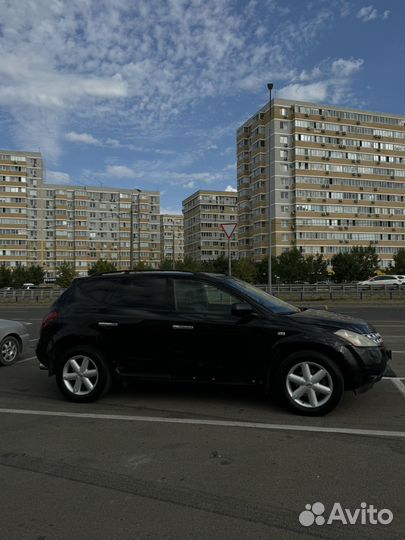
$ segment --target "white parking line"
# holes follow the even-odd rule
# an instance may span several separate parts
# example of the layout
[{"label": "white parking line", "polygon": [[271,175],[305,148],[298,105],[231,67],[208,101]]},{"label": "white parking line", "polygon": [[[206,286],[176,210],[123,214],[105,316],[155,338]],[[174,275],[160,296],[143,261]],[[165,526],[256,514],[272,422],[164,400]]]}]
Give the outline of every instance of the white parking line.
[{"label": "white parking line", "polygon": [[401,380],[400,378],[391,378],[392,383],[393,383],[405,399],[405,386]]},{"label": "white parking line", "polygon": [[52,411],[0,408],[0,414],[32,415],[84,419],[115,420],[122,421],[179,424],[200,425],[222,427],[250,428],[266,430],[285,431],[312,432],[354,435],[377,437],[382,437],[405,438],[405,432],[399,431],[375,430],[344,428],[323,427],[299,425],[279,424],[272,424],[256,422],[252,422],[217,420],[185,418],[175,418],[157,417],[103,414],[87,413],[75,413]]},{"label": "white parking line", "polygon": [[33,357],[26,358],[19,360],[16,361],[15,364],[18,364],[33,360],[34,360],[38,357],[35,356],[31,356]]}]

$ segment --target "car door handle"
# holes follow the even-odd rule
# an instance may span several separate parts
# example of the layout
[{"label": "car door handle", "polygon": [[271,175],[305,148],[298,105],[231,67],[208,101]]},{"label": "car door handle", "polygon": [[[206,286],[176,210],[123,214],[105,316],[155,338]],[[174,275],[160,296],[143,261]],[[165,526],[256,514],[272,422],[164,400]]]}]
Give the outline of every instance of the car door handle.
[{"label": "car door handle", "polygon": [[116,322],[109,322],[101,321],[103,322],[98,322],[99,327],[100,326],[107,327],[113,327],[118,326],[118,323]]},{"label": "car door handle", "polygon": [[194,328],[194,326],[190,325],[172,325],[172,328],[175,330],[193,330]]}]

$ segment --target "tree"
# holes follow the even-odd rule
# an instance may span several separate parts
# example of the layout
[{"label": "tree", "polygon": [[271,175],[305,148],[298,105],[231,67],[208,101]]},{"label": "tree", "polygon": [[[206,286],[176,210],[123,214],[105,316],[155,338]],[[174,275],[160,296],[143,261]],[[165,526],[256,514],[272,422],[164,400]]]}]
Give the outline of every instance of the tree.
[{"label": "tree", "polygon": [[335,280],[340,282],[345,281],[356,281],[365,280],[374,275],[378,269],[379,265],[379,259],[375,249],[371,245],[367,247],[354,246],[349,252],[336,254],[332,257],[331,262],[333,269]]},{"label": "tree", "polygon": [[12,271],[12,283],[13,287],[17,288],[21,288],[23,284],[28,282],[27,277],[27,270],[26,268],[21,266],[16,266]]},{"label": "tree", "polygon": [[400,275],[405,274],[405,248],[399,248],[397,252],[395,253],[393,257],[394,263],[389,265],[389,272],[394,274],[398,274]]},{"label": "tree", "polygon": [[201,263],[195,260],[191,257],[186,256],[183,261],[179,261],[176,267],[177,270],[181,271],[196,272],[201,271]]},{"label": "tree", "polygon": [[92,275],[102,273],[113,272],[117,270],[116,266],[111,262],[107,260],[102,259],[98,259],[92,266],[88,271],[88,275]]},{"label": "tree", "polygon": [[305,271],[306,279],[311,283],[315,283],[328,277],[328,272],[327,270],[328,262],[324,259],[322,254],[315,255],[310,255],[305,258]]},{"label": "tree", "polygon": [[170,258],[164,258],[161,262],[159,267],[161,271],[162,270],[171,270],[175,269],[176,265],[176,261],[172,261],[174,260]]},{"label": "tree", "polygon": [[30,265],[32,266],[25,268],[25,273],[26,277],[25,282],[33,283],[35,285],[43,284],[45,273],[42,267],[38,265]]},{"label": "tree", "polygon": [[75,270],[72,264],[65,262],[56,268],[56,277],[55,284],[63,288],[67,288],[71,283],[76,276]]},{"label": "tree", "polygon": [[276,275],[283,281],[289,283],[306,280],[307,276],[307,271],[305,259],[302,253],[297,249],[295,248],[279,255],[276,259],[272,269],[272,274]]},{"label": "tree", "polygon": [[258,279],[258,267],[252,259],[246,258],[242,258],[232,263],[232,275],[250,283],[257,283]]},{"label": "tree", "polygon": [[1,265],[0,268],[0,288],[4,287],[8,287],[12,285],[12,272],[10,268],[5,266],[6,265]]}]

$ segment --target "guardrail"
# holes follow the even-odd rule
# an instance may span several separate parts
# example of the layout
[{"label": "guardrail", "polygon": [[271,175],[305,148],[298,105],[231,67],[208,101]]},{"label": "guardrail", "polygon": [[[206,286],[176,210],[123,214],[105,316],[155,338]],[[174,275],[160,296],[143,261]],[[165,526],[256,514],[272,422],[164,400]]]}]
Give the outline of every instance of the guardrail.
[{"label": "guardrail", "polygon": [[[374,286],[369,288],[355,284],[273,284],[271,288],[271,293],[275,296],[285,299],[301,301],[308,300],[330,300],[349,299],[364,300],[381,299],[398,300],[405,299],[405,285],[400,287],[393,285]],[[0,303],[50,303],[57,299],[64,290],[55,288],[38,288],[28,290],[22,289],[4,290],[0,290]],[[267,291],[268,285],[257,285],[257,287]]]},{"label": "guardrail", "polygon": [[[271,288],[271,294],[278,297],[288,299],[297,299],[301,301],[313,299],[327,299],[331,300],[348,299],[366,300],[373,299],[381,299],[398,300],[405,299],[405,285],[401,286],[393,285],[363,286],[357,284],[344,283],[340,284],[273,284]],[[262,289],[268,291],[269,287],[266,285],[256,285]]]},{"label": "guardrail", "polygon": [[26,289],[0,290],[0,303],[41,303],[46,302],[50,303],[57,299],[63,291],[65,289],[47,288],[36,288],[32,289]]}]

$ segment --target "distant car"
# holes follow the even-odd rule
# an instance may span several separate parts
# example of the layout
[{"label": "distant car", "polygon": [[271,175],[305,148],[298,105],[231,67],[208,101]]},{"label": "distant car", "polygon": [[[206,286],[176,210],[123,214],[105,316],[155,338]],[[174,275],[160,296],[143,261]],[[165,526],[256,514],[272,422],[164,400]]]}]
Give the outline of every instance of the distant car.
[{"label": "distant car", "polygon": [[22,287],[22,288],[28,290],[36,288],[34,287],[36,286],[32,283],[24,283]]},{"label": "distant car", "polygon": [[8,291],[13,290],[13,287],[8,286],[6,287],[2,287],[1,291],[2,290]]},{"label": "distant car", "polygon": [[0,365],[6,366],[14,363],[21,355],[28,346],[28,342],[29,336],[28,329],[25,323],[17,321],[0,319]]},{"label": "distant car", "polygon": [[401,286],[402,282],[397,275],[380,275],[368,279],[368,280],[357,282],[358,286],[370,288],[374,287],[385,286]]},{"label": "distant car", "polygon": [[405,284],[405,275],[395,275],[395,277],[396,277],[400,280],[402,284]]}]

